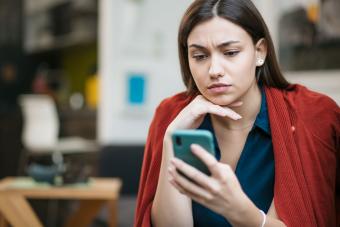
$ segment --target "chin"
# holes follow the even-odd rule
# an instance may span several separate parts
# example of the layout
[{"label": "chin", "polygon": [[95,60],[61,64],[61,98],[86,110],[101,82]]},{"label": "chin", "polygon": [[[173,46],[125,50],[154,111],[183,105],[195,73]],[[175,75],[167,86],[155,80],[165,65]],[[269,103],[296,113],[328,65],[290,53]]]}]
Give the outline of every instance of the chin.
[{"label": "chin", "polygon": [[204,97],[208,99],[208,100],[214,104],[221,106],[227,106],[237,101],[238,100],[234,98],[229,96],[221,95],[220,96],[216,96],[212,97],[210,96],[206,96]]}]

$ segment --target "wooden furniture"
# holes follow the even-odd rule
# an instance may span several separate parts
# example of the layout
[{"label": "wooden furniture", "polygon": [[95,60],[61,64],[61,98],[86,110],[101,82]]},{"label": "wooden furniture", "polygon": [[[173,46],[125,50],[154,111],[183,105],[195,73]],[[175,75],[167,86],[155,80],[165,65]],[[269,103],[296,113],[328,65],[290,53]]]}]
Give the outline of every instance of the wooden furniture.
[{"label": "wooden furniture", "polygon": [[117,226],[117,211],[116,205],[122,183],[120,179],[114,178],[91,178],[88,184],[77,184],[70,186],[51,186],[47,184],[36,184],[31,178],[15,178],[9,177],[0,181],[0,227],[7,226],[7,222],[14,227],[41,227],[43,226],[32,208],[26,199],[57,199],[80,200],[79,208],[67,219],[65,226],[68,227],[76,227],[89,226],[92,220],[97,214],[100,208],[106,203],[107,203],[109,210],[109,218],[108,222],[110,227]]}]

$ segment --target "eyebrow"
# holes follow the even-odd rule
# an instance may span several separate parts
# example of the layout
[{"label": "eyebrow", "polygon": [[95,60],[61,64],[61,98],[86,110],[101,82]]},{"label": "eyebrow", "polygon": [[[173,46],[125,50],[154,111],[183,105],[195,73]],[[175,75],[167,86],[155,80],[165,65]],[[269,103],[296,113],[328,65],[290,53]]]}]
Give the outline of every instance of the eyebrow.
[{"label": "eyebrow", "polygon": [[[220,48],[229,46],[236,43],[240,43],[240,41],[227,41],[225,42],[224,42],[218,45],[217,47]],[[200,49],[206,49],[205,47],[197,44],[192,44],[188,47],[190,48],[192,47]]]}]

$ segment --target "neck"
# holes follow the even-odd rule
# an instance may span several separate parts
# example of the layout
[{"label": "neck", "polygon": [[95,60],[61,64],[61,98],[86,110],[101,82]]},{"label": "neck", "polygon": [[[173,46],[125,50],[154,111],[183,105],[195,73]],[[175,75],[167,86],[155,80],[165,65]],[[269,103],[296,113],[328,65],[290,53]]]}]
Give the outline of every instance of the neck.
[{"label": "neck", "polygon": [[231,108],[236,112],[242,116],[242,119],[236,121],[229,118],[221,117],[212,114],[212,121],[215,125],[217,124],[222,127],[228,130],[239,130],[248,129],[252,127],[255,121],[256,117],[260,110],[261,104],[261,91],[259,87],[255,81],[253,84],[247,91],[238,101],[243,101],[243,106]]}]

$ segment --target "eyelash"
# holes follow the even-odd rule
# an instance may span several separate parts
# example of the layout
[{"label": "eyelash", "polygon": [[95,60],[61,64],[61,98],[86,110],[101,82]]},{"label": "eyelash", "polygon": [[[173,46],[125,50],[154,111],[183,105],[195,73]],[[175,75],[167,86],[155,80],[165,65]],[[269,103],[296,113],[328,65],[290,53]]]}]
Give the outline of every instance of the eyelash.
[{"label": "eyelash", "polygon": [[198,54],[200,55],[194,55],[193,58],[197,61],[201,61],[207,58],[207,55],[203,54]]},{"label": "eyelash", "polygon": [[224,52],[225,57],[226,56],[233,57],[237,55],[240,51],[234,50],[232,51],[228,51]]},{"label": "eyelash", "polygon": [[[208,56],[204,54],[196,54],[198,55],[193,55],[193,57],[191,58],[193,58],[197,61],[201,61],[205,60]],[[233,57],[237,55],[240,51],[239,51],[233,50],[235,51],[227,51],[222,54],[226,56],[229,57]]]}]

